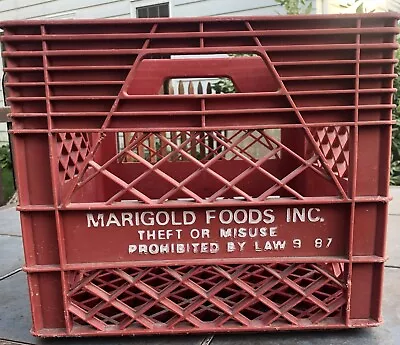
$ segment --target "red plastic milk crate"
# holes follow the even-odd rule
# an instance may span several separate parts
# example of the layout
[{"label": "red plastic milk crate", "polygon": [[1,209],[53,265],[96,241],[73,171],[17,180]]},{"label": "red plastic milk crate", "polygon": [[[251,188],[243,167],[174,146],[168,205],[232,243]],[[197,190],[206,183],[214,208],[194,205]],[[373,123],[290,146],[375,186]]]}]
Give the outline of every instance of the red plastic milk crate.
[{"label": "red plastic milk crate", "polygon": [[[317,329],[364,327],[380,325],[387,214],[392,100],[398,14],[389,13],[355,15],[161,19],[45,21],[11,21],[2,23],[6,80],[13,127],[12,132],[26,263],[33,318],[32,334],[42,337]],[[231,87],[229,93],[215,93],[210,83],[220,81]]]}]

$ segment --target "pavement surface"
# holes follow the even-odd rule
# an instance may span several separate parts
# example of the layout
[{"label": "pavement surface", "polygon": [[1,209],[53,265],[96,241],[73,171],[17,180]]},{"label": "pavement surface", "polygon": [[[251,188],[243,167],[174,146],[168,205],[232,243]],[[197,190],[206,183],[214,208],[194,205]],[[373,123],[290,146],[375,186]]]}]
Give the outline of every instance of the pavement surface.
[{"label": "pavement surface", "polygon": [[0,207],[0,345],[31,344],[51,345],[56,344],[65,345],[69,344],[80,345],[110,344],[115,345],[160,345],[167,344],[182,345],[186,344],[195,345],[259,345],[263,344],[284,345],[294,344],[301,345],[400,345],[400,188],[394,188],[391,193],[394,197],[389,210],[388,253],[390,259],[386,262],[383,307],[384,324],[376,328],[356,330],[333,331],[270,333],[234,334],[216,335],[132,337],[114,338],[91,338],[41,339],[31,336],[29,332],[31,325],[30,310],[26,280],[26,275],[20,270],[23,263],[23,254],[18,212],[12,206]]}]

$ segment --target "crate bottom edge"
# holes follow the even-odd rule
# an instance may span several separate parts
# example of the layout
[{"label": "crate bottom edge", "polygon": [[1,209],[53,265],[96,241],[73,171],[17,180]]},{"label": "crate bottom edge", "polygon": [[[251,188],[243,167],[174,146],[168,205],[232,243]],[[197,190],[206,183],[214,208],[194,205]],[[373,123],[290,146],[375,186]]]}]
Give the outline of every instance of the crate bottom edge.
[{"label": "crate bottom edge", "polygon": [[89,329],[86,327],[74,327],[71,333],[67,333],[65,329],[54,328],[50,329],[43,329],[36,331],[31,329],[31,334],[36,337],[41,338],[78,337],[95,337],[106,336],[111,337],[132,336],[176,335],[211,334],[232,333],[236,334],[245,333],[255,333],[290,332],[307,331],[316,330],[314,331],[334,330],[341,331],[339,330],[361,329],[381,326],[380,325],[384,322],[373,319],[352,319],[348,325],[344,324],[326,324],[312,325],[290,326],[271,326],[263,328],[250,327],[245,329],[236,327],[215,329],[205,327],[204,329],[191,329],[193,330],[184,329],[180,330],[176,329],[171,330],[167,329],[149,330],[135,330],[107,331],[109,330],[104,331]]}]

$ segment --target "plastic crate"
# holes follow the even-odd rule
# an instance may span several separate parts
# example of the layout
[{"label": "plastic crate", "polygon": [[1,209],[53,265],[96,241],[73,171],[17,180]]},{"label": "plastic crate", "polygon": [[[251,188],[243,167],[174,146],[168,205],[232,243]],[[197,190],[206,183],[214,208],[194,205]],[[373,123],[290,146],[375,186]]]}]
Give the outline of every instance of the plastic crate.
[{"label": "plastic crate", "polygon": [[[32,334],[45,337],[245,331],[267,331],[366,327],[381,324],[382,279],[385,256],[393,84],[398,14],[389,13],[355,15],[125,20],[19,21],[2,22],[7,94],[12,113],[12,136],[19,195],[23,238],[33,318]],[[228,76],[236,93],[216,94],[209,85],[193,87],[193,80],[209,82]],[[182,90],[189,78],[188,90]]]}]

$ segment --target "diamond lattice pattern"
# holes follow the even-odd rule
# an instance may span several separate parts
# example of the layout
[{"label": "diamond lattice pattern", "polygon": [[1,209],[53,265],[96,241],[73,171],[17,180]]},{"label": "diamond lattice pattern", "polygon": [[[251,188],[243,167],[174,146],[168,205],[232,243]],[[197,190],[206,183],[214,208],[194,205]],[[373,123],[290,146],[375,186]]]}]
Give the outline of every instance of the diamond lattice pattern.
[{"label": "diamond lattice pattern", "polygon": [[326,127],[318,128],[314,133],[314,138],[327,160],[328,165],[336,175],[342,178],[348,178],[349,160],[349,128],[345,126],[335,126],[333,127]]},{"label": "diamond lattice pattern", "polygon": [[62,183],[70,180],[77,176],[82,169],[84,160],[88,154],[90,148],[88,134],[86,133],[58,133],[56,137],[56,141],[57,151],[59,159],[59,174],[60,182]]},{"label": "diamond lattice pattern", "polygon": [[68,308],[76,325],[89,325],[96,330],[115,329],[136,329],[144,332],[154,330],[155,326],[159,330],[191,330],[206,326],[222,329],[232,327],[243,329],[255,327],[268,328],[281,325],[294,326],[304,323],[315,324],[326,322],[331,318],[339,319],[346,303],[345,286],[342,275],[336,276],[331,265],[299,264],[281,263],[277,264],[243,265],[188,266],[115,269],[73,272],[70,276],[70,289],[68,295]]},{"label": "diamond lattice pattern", "polygon": [[[105,177],[113,188],[109,188],[110,192],[103,201],[107,204],[127,200],[132,200],[146,204],[162,204],[166,202],[184,200],[199,203],[211,203],[221,199],[234,198],[245,202],[264,201],[271,197],[284,195],[302,200],[307,194],[302,183],[295,182],[307,170],[332,184],[318,154],[312,154],[305,158],[293,148],[289,147],[280,142],[280,130],[255,129],[249,130],[152,132],[134,132],[124,136],[125,142],[118,152],[103,164],[95,157],[88,162],[90,173],[79,175],[79,188],[101,175]],[[326,142],[321,137],[321,145]]]}]

